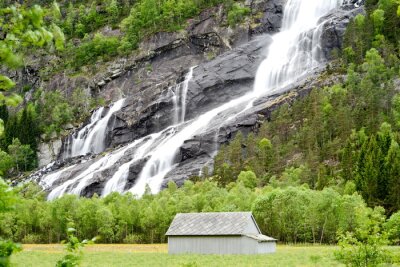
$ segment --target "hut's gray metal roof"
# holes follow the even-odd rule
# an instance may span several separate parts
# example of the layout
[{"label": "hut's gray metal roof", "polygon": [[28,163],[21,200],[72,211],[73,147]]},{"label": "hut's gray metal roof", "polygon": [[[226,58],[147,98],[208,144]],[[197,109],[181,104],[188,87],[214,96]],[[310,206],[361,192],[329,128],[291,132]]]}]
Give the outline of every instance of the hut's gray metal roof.
[{"label": "hut's gray metal roof", "polygon": [[277,240],[271,237],[260,234],[246,234],[245,236],[249,237],[250,238],[254,239],[261,243],[262,242],[276,242]]},{"label": "hut's gray metal roof", "polygon": [[260,232],[251,212],[213,212],[209,213],[180,213],[176,215],[166,234],[168,236],[201,236],[224,235],[244,235],[247,227],[250,223],[254,223],[260,233]]}]

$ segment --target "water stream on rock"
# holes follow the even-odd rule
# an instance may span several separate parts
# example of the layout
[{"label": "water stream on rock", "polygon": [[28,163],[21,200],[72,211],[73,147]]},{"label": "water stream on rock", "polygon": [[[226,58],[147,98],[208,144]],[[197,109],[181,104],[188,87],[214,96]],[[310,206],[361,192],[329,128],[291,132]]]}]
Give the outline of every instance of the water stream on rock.
[{"label": "water stream on rock", "polygon": [[106,114],[102,117],[105,110],[104,107],[99,108],[93,113],[89,124],[88,124],[77,132],[69,136],[67,140],[65,141],[63,159],[84,155],[88,153],[92,153],[96,154],[104,151],[105,147],[105,141],[106,133],[109,122],[113,115],[122,108],[125,99],[121,99],[110,106],[110,107]]},{"label": "water stream on rock", "polygon": [[173,91],[174,115],[174,121],[173,125],[176,125],[185,121],[186,111],[186,104],[187,94],[189,86],[189,82],[192,80],[193,76],[193,71],[196,66],[190,68],[189,72],[186,74],[185,79],[183,82],[176,85]]},{"label": "water stream on rock", "polygon": [[[190,121],[185,121],[186,105],[186,95],[195,69],[191,68],[182,84],[176,86],[172,101],[174,105],[174,125],[158,133],[137,140],[126,146],[108,154],[96,161],[81,173],[58,186],[50,192],[49,199],[53,199],[66,193],[79,194],[88,186],[97,173],[109,170],[113,164],[122,160],[129,151],[134,150],[130,155],[131,159],[121,165],[110,177],[101,194],[106,195],[114,191],[125,192],[128,177],[131,166],[141,160],[145,162],[132,188],[127,191],[139,196],[143,194],[147,185],[149,185],[153,193],[158,192],[166,175],[176,166],[178,152],[185,141],[207,130],[209,123],[224,116],[229,116],[229,121],[245,110],[251,108],[253,102],[257,97],[274,94],[282,88],[295,81],[320,64],[324,59],[320,44],[320,39],[324,22],[318,20],[332,10],[342,5],[343,0],[288,0],[284,12],[282,31],[273,36],[273,43],[265,50],[265,58],[258,68],[253,91],[207,112]],[[80,146],[76,145],[75,151],[71,155],[84,154],[97,148],[97,143],[91,140],[101,140],[100,135],[89,130],[82,129],[74,140],[86,137]],[[120,101],[115,104],[103,119],[123,105]],[[46,179],[53,183],[60,173],[48,175]],[[94,129],[98,123],[93,122],[86,127]],[[109,122],[101,123],[101,129]],[[73,141],[71,147],[79,141]],[[94,117],[99,118],[96,111]]]}]

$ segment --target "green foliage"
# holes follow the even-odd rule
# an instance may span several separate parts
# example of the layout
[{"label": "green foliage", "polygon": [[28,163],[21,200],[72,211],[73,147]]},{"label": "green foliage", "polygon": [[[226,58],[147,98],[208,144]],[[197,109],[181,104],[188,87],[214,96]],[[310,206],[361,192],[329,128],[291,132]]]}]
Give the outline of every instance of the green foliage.
[{"label": "green foliage", "polygon": [[8,185],[4,182],[4,181],[0,176],[0,216],[3,212],[8,211],[13,208],[16,201],[16,199],[14,193],[10,190]]},{"label": "green foliage", "polygon": [[390,240],[392,244],[399,245],[400,243],[400,211],[399,211],[395,213],[391,215],[391,216],[385,225],[385,230],[388,234],[389,240]]},{"label": "green foliage", "polygon": [[257,187],[257,178],[254,172],[250,171],[243,171],[239,174],[238,179],[238,181],[243,183],[245,187],[252,189],[256,187]]},{"label": "green foliage", "polygon": [[386,233],[382,232],[382,225],[384,221],[382,214],[384,209],[375,209],[366,216],[366,221],[355,230],[355,232],[349,232],[339,235],[339,242],[340,250],[335,253],[336,259],[348,266],[379,266],[382,264],[388,264],[392,263],[392,256],[384,247],[388,242]]},{"label": "green foliage", "polygon": [[106,60],[110,59],[118,54],[118,49],[120,41],[115,37],[106,37],[99,33],[94,36],[92,40],[85,41],[83,44],[76,48],[74,48],[67,52],[70,56],[71,60],[69,64],[76,69],[82,66],[89,64],[95,63],[100,59]]},{"label": "green foliage", "polygon": [[350,231],[362,221],[362,216],[356,217],[355,214],[360,210],[367,210],[361,197],[357,195],[341,195],[330,188],[322,191],[316,191],[302,187],[289,187],[285,189],[279,188],[267,191],[258,197],[254,203],[252,209],[254,215],[263,233],[267,233],[281,241],[293,243],[301,242],[320,243],[335,243],[337,231],[341,230],[346,231]]},{"label": "green foliage", "polygon": [[106,6],[106,10],[108,14],[109,18],[108,17],[109,23],[111,23],[112,25],[116,25],[119,19],[119,18],[121,11],[116,0],[111,0],[111,1],[107,7]]},{"label": "green foliage", "polygon": [[31,170],[37,166],[37,159],[36,154],[37,146],[37,142],[39,131],[36,121],[36,117],[33,105],[28,105],[17,114],[9,116],[8,113],[4,114],[6,122],[4,134],[0,139],[0,153],[4,155],[0,161],[0,173],[5,176],[11,168],[16,167],[17,172],[20,171],[27,171]]},{"label": "green foliage", "polygon": [[[79,266],[83,256],[83,250],[82,252],[83,247],[87,244],[94,243],[95,239],[95,238],[91,241],[85,240],[81,241],[75,236],[76,230],[75,228],[69,227],[67,230],[67,240],[63,242],[66,243],[66,250],[68,253],[60,260],[56,263],[56,267],[70,267]],[[70,224],[70,226],[74,225]]]},{"label": "green foliage", "polygon": [[[0,27],[5,38],[0,39],[0,65],[13,69],[18,68],[23,66],[23,55],[27,53],[30,47],[42,48],[47,47],[51,47],[55,44],[56,49],[61,49],[63,45],[63,36],[54,25],[53,30],[52,31],[57,34],[53,35],[44,24],[44,17],[47,11],[36,5],[32,7],[28,8],[18,5],[13,5],[6,8],[0,8]],[[0,90],[5,92],[11,89],[16,85],[13,81],[4,75],[0,75]],[[20,102],[21,98],[15,95],[11,97],[9,96],[5,97],[3,93],[0,92],[0,101],[6,100],[7,105],[14,105]]]},{"label": "green foliage", "polygon": [[[13,209],[16,202],[16,198],[14,194],[0,176],[0,216],[2,216]],[[21,247],[13,242],[8,240],[3,240],[2,235],[0,235],[0,267],[10,267],[10,256],[16,252],[21,251]]]},{"label": "green foliage", "polygon": [[251,11],[250,8],[241,6],[240,4],[236,3],[234,3],[231,8],[228,12],[228,23],[231,27],[235,27],[236,25],[240,23],[249,15]]},{"label": "green foliage", "polygon": [[[204,8],[229,1],[221,0],[144,0],[140,0],[133,6],[128,17],[121,22],[121,28],[125,34],[121,47],[121,51],[128,51],[137,48],[140,41],[145,37],[153,33],[163,31],[175,31],[180,29],[184,26],[187,19],[197,14]],[[239,17],[244,12],[237,11],[235,18]]]},{"label": "green foliage", "polygon": [[4,151],[0,150],[0,177],[3,177],[13,166],[13,160],[11,156],[7,153]]},{"label": "green foliage", "polygon": [[13,139],[12,143],[8,147],[9,155],[10,155],[13,162],[13,164],[16,168],[18,173],[21,169],[22,170],[26,171],[32,168],[30,165],[35,163],[34,158],[35,160],[35,156],[34,153],[30,147],[29,145],[22,145],[19,139]]},{"label": "green foliage", "polygon": [[11,266],[10,259],[10,257],[13,253],[18,252],[22,250],[20,246],[21,245],[16,244],[11,241],[5,241],[1,239],[0,240],[0,267],[7,267]]},{"label": "green foliage", "polygon": [[400,18],[396,13],[399,8],[399,4],[397,0],[380,0],[378,1],[372,0],[366,3],[367,9],[367,16],[357,15],[353,22],[348,26],[344,40],[345,47],[351,47],[354,52],[353,62],[360,63],[362,60],[365,54],[374,44],[373,40],[379,38],[384,37],[385,40],[379,49],[386,50],[392,50],[397,46],[400,39],[400,32],[399,28],[400,24]]},{"label": "green foliage", "polygon": [[60,133],[62,129],[63,125],[72,121],[73,119],[73,112],[71,107],[64,95],[58,91],[48,92],[44,92],[40,90],[36,92],[35,99],[36,109],[38,116],[39,127],[40,131],[46,134],[46,136],[50,136],[54,133]]},{"label": "green foliage", "polygon": [[[73,234],[80,240],[87,236],[100,236],[103,243],[158,243],[166,242],[165,233],[175,215],[180,212],[252,211],[263,233],[277,238],[282,242],[298,243],[302,242],[335,244],[337,231],[352,231],[368,219],[370,210],[359,195],[343,195],[330,188],[318,191],[302,187],[273,188],[269,187],[253,188],[255,176],[250,172],[242,172],[239,182],[230,183],[226,188],[219,187],[217,183],[209,180],[193,183],[188,181],[180,188],[171,182],[165,190],[156,195],[147,194],[139,200],[130,194],[122,195],[114,193],[104,198],[94,197],[90,199],[67,195],[47,203],[40,191],[31,186],[19,189],[20,199],[15,203],[16,209],[0,215],[0,235],[18,241],[28,241],[53,243],[67,238],[68,220],[73,221],[78,231]],[[250,186],[245,186],[248,181]]]},{"label": "green foliage", "polygon": [[374,24],[375,34],[380,34],[382,31],[384,25],[385,17],[385,13],[384,11],[380,9],[376,9],[372,14],[372,19]]}]

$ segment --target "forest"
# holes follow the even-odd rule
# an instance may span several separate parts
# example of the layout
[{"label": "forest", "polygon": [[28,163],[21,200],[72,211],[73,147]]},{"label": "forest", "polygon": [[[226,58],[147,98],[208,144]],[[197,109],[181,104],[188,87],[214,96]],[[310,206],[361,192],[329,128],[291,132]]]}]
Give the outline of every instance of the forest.
[{"label": "forest", "polygon": [[[65,134],[64,125],[86,119],[93,108],[105,104],[102,98],[94,98],[85,102],[82,89],[77,88],[69,98],[58,92],[36,91],[31,101],[25,103],[20,96],[25,92],[13,92],[14,82],[5,75],[0,75],[0,121],[0,175],[5,179],[0,181],[0,238],[23,243],[59,243],[67,238],[69,223],[74,223],[79,240],[97,236],[100,243],[122,243],[133,244],[166,243],[165,233],[175,215],[184,212],[233,211],[252,211],[262,231],[284,243],[340,244],[344,247],[364,243],[373,246],[400,245],[400,57],[400,2],[396,0],[366,0],[366,15],[357,15],[347,28],[342,49],[335,52],[326,70],[318,79],[341,77],[334,86],[315,89],[301,99],[282,105],[253,133],[246,135],[238,133],[232,142],[223,146],[215,157],[214,171],[204,169],[201,177],[192,177],[180,187],[170,181],[168,188],[153,196],[149,189],[141,199],[129,194],[114,193],[103,198],[96,195],[90,198],[67,195],[52,201],[46,201],[46,193],[37,185],[31,182],[10,188],[11,180],[21,179],[37,167],[36,153],[39,138]],[[224,4],[229,13],[227,24],[234,25],[244,19],[249,12],[240,1],[156,0],[66,1],[58,3],[49,1],[30,1],[30,6],[5,7],[12,3],[2,0],[0,4],[0,36],[8,36],[0,39],[0,64],[11,69],[21,66],[20,57],[32,50],[57,54],[64,63],[44,72],[67,68],[73,73],[88,65],[125,55],[136,49],[143,38],[161,30],[176,31],[181,29],[187,20],[210,6]],[[95,31],[105,25],[121,28],[123,35],[119,37],[105,37]],[[18,13],[24,14],[20,21],[13,16]]]}]

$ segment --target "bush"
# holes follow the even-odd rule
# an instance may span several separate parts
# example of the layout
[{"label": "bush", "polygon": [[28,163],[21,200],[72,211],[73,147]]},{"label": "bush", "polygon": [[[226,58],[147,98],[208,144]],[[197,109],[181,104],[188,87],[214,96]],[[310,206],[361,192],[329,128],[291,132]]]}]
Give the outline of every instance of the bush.
[{"label": "bush", "polygon": [[383,208],[378,207],[364,215],[364,219],[362,222],[354,232],[348,232],[344,234],[340,234],[338,239],[339,241],[340,250],[335,253],[336,259],[347,266],[377,266],[383,264],[389,264],[393,262],[392,255],[383,247],[388,244],[387,234],[383,230],[383,223],[385,219]]},{"label": "bush", "polygon": [[[96,238],[93,238],[91,241],[87,240],[80,241],[75,235],[76,229],[75,229],[71,227],[67,229],[67,240],[62,242],[66,243],[66,248],[67,254],[61,259],[56,263],[56,267],[70,267],[79,266],[83,256],[83,249],[86,244],[91,244],[95,242]],[[73,224],[69,222],[69,226],[73,226]]]},{"label": "bush", "polygon": [[77,47],[73,47],[69,52],[73,60],[68,63],[74,68],[78,69],[83,66],[88,64],[92,64],[101,59],[107,60],[117,55],[118,55],[119,40],[115,37],[106,37],[101,34],[96,34],[93,39],[85,42],[81,45]]},{"label": "bush", "polygon": [[400,211],[398,212],[393,214],[390,218],[385,225],[385,229],[387,232],[388,233],[390,242],[395,245],[400,245]]},{"label": "bush", "polygon": [[237,24],[243,22],[247,15],[249,15],[251,10],[250,9],[246,7],[242,7],[242,6],[236,3],[235,3],[231,8],[228,13],[228,23],[231,27],[235,27],[236,25]]},{"label": "bush", "polygon": [[34,234],[30,234],[26,235],[22,240],[22,243],[25,244],[37,244],[42,242],[41,237],[40,235]]},{"label": "bush", "polygon": [[63,126],[73,120],[73,111],[71,106],[68,102],[64,95],[60,91],[46,92],[41,91],[43,90],[38,90],[35,95],[36,104],[36,108],[38,116],[39,127],[42,133],[45,133],[47,137],[51,136],[53,132],[59,134],[61,131]]},{"label": "bush", "polygon": [[20,245],[16,244],[11,241],[8,241],[0,240],[0,267],[6,267],[10,266],[10,256],[14,253],[20,251],[21,251],[21,249]]},{"label": "bush", "polygon": [[141,235],[135,234],[130,234],[128,235],[124,238],[123,243],[128,244],[139,244],[143,243],[143,237]]}]

